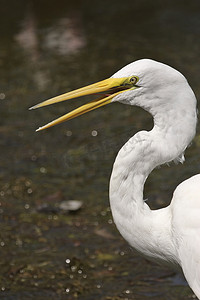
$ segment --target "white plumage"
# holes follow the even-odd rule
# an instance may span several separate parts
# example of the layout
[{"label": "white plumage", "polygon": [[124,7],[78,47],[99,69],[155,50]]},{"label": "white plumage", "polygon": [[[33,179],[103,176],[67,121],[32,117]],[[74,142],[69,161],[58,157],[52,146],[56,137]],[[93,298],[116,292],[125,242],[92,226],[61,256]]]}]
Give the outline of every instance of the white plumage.
[{"label": "white plumage", "polygon": [[168,207],[152,211],[143,199],[143,190],[145,182],[149,174],[157,166],[172,161],[184,162],[184,151],[190,143],[195,135],[197,119],[196,108],[196,98],[185,77],[178,71],[164,64],[148,59],[144,59],[132,63],[121,69],[110,78],[100,82],[65,94],[51,99],[32,108],[35,108],[80,96],[97,93],[102,93],[102,97],[89,103],[38,129],[44,129],[75,117],[103,105],[117,101],[126,104],[140,106],[150,113],[155,121],[152,131],[141,131],[128,140],[118,153],[114,164],[110,182],[110,201],[113,217],[117,228],[130,245],[143,254],[154,260],[181,267],[190,286],[200,300],[200,175],[196,175],[180,184],[175,191],[171,203]]},{"label": "white plumage", "polygon": [[180,265],[189,284],[200,300],[200,175],[196,175],[180,184],[175,191],[171,203],[168,207],[152,211],[143,199],[143,187],[146,179],[151,171],[157,166],[173,160],[182,160],[184,151],[195,135],[196,125],[196,99],[190,87],[182,74],[170,67],[150,60],[141,60],[127,66],[113,76],[122,77],[132,72],[140,78],[138,85],[141,87],[133,91],[128,91],[118,95],[113,100],[128,104],[140,106],[151,113],[154,119],[154,128],[149,132],[143,131],[138,133],[127,142],[118,153],[113,169],[110,182],[110,198],[111,208],[117,228],[130,245],[145,255],[153,259],[173,264]]}]

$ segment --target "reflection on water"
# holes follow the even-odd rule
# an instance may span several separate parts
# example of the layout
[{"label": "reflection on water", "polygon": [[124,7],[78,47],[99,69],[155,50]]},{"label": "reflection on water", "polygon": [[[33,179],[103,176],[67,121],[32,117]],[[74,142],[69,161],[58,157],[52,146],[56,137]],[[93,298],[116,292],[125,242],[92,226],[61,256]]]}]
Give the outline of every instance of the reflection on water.
[{"label": "reflection on water", "polygon": [[[65,17],[61,18],[57,20],[52,24],[46,28],[42,30],[42,33],[40,33],[39,26],[39,21],[36,17],[34,13],[27,10],[27,13],[24,18],[20,24],[20,31],[16,33],[14,39],[20,46],[24,51],[24,53],[30,63],[42,64],[42,53],[44,52],[48,55],[62,55],[64,56],[77,54],[76,53],[86,46],[86,38],[83,32],[83,28],[81,20],[81,15],[78,13],[72,13]],[[50,79],[47,71],[40,69],[33,75],[35,82],[40,90],[47,88]]]},{"label": "reflection on water", "polygon": [[[170,1],[130,1],[123,3],[117,0],[106,1],[88,0],[83,2],[59,1],[13,1],[1,4],[0,49],[0,103],[1,107],[0,130],[1,159],[0,178],[0,220],[1,224],[0,241],[0,299],[66,299],[128,299],[183,300],[193,298],[192,293],[188,287],[183,287],[171,279],[173,275],[171,271],[148,262],[132,251],[117,231],[113,223],[108,200],[108,181],[116,153],[130,136],[142,129],[150,129],[152,125],[151,117],[140,109],[114,104],[41,133],[33,132],[39,126],[74,108],[88,99],[74,100],[58,105],[35,111],[28,112],[29,107],[49,97],[107,77],[129,62],[142,57],[148,57],[168,63],[183,72],[191,84],[198,98],[200,94],[199,77],[199,54],[200,2],[195,0],[186,3],[178,0]],[[153,207],[165,206],[169,201],[175,186],[183,180],[199,171],[199,128],[193,145],[186,152],[186,164],[169,167],[165,166],[153,172],[146,184],[145,193]],[[67,213],[57,210],[65,200],[81,200],[84,206],[76,213]],[[47,207],[39,212],[38,207]]]},{"label": "reflection on water", "polygon": [[20,32],[16,34],[15,39],[19,44],[27,53],[34,61],[38,60],[40,51],[51,51],[58,55],[68,55],[77,53],[78,51],[86,46],[86,39],[83,33],[83,30],[81,22],[81,17],[77,14],[69,15],[56,21],[53,25],[45,29],[41,36],[39,33],[39,29],[38,26],[37,21],[33,14],[28,13],[25,17],[25,21],[22,21],[21,28]]},{"label": "reflection on water", "polygon": [[20,45],[24,50],[28,52],[28,54],[33,61],[35,61],[38,59],[39,55],[39,41],[37,35],[37,28],[36,21],[35,16],[29,13],[29,14],[25,16],[25,20],[22,21],[21,26],[21,30],[15,35],[15,39]]},{"label": "reflection on water", "polygon": [[58,54],[62,55],[66,55],[75,54],[76,53],[86,45],[86,40],[84,35],[83,34],[82,30],[82,26],[80,17],[76,16],[71,16],[73,17],[64,18],[60,19],[53,27],[48,30],[45,36],[44,43],[44,49],[56,52]]}]

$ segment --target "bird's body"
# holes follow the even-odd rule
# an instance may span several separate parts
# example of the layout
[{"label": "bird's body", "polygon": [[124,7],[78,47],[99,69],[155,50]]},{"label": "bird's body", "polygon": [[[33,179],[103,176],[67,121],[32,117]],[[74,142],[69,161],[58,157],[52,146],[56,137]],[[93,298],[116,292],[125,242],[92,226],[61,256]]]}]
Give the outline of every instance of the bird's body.
[{"label": "bird's body", "polygon": [[[126,143],[119,152],[115,161],[110,182],[110,199],[112,211],[115,221],[119,230],[125,238],[133,247],[149,256],[155,257],[159,257],[164,260],[177,261],[175,247],[172,236],[172,204],[166,208],[152,211],[143,199],[143,192],[144,184],[148,176],[155,167],[173,160],[184,160],[183,154],[187,146],[191,141],[195,133],[196,123],[196,100],[193,93],[186,81],[178,71],[176,76],[180,78],[187,87],[187,93],[177,101],[179,94],[171,92],[170,99],[164,100],[163,106],[159,103],[163,100],[159,98],[157,106],[151,104],[147,107],[146,95],[143,100],[143,94],[139,88],[141,100],[137,98],[137,105],[141,106],[153,114],[154,122],[154,127],[150,132],[144,131],[139,132]],[[166,88],[164,84],[163,90],[159,91],[154,88],[148,101],[150,102],[157,98],[157,92],[166,96]],[[167,86],[170,94],[172,86]],[[169,80],[173,82],[173,75]],[[185,98],[188,96],[187,102],[185,104]],[[147,69],[148,63],[144,61]],[[166,70],[170,67],[165,66]],[[163,65],[160,70],[163,71]],[[150,66],[152,70],[152,62]]]},{"label": "bird's body", "polygon": [[[196,98],[185,77],[178,71],[166,65],[147,59],[143,59],[128,65],[113,75],[111,79],[107,80],[111,86],[105,88],[105,82],[100,82],[97,88],[96,84],[94,89],[108,90],[105,98],[91,102],[89,108],[85,106],[41,128],[42,129],[63,121],[108,103],[117,101],[126,104],[140,106],[152,114],[154,121],[154,128],[150,131],[141,131],[128,140],[118,153],[114,164],[110,182],[110,204],[115,224],[122,235],[132,247],[151,259],[181,267],[189,285],[200,300],[200,175],[194,176],[180,184],[175,191],[171,203],[168,207],[156,210],[151,210],[143,198],[143,191],[145,182],[148,176],[155,167],[174,160],[184,162],[184,151],[191,142],[195,134],[197,118],[196,109]],[[85,88],[72,92],[75,96],[71,95],[66,99],[85,93]],[[49,100],[43,105],[65,100],[67,94],[62,98]],[[88,94],[93,89],[95,85],[90,85]],[[116,92],[116,85],[122,90]]]}]

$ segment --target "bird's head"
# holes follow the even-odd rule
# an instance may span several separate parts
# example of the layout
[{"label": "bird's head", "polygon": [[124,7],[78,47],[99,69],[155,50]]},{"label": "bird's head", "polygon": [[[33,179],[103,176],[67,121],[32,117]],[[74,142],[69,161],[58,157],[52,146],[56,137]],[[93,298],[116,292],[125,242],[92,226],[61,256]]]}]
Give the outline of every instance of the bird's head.
[{"label": "bird's head", "polygon": [[55,120],[39,128],[37,131],[45,129],[71,119],[90,111],[113,102],[119,102],[131,105],[138,105],[148,110],[153,106],[159,106],[166,103],[166,98],[170,101],[172,94],[174,91],[173,87],[178,85],[187,84],[185,77],[178,71],[164,64],[148,59],[142,59],[129,64],[117,72],[109,78],[104,80],[87,86],[61,95],[50,99],[30,108],[33,109],[37,108],[63,101],[87,95],[99,95],[98,98],[78,108]]}]

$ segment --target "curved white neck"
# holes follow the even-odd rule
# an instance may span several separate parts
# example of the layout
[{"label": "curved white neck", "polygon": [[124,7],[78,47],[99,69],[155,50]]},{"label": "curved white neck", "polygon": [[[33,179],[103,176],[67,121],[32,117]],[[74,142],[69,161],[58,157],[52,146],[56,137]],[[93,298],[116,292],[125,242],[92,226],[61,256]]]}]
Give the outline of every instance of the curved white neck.
[{"label": "curved white neck", "polygon": [[167,113],[151,112],[154,117],[154,127],[150,132],[142,131],[138,133],[134,136],[122,147],[117,156],[114,164],[110,182],[110,200],[111,208],[114,220],[118,229],[122,235],[129,243],[133,247],[150,257],[156,257],[166,261],[175,260],[175,248],[172,243],[171,232],[171,215],[169,207],[155,211],[152,211],[143,199],[143,192],[144,184],[150,172],[157,166],[175,159],[182,154],[193,137],[195,133],[196,123],[196,114],[195,109],[191,109],[184,118],[185,123],[181,122],[182,116],[182,112],[172,110]]}]

